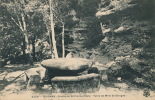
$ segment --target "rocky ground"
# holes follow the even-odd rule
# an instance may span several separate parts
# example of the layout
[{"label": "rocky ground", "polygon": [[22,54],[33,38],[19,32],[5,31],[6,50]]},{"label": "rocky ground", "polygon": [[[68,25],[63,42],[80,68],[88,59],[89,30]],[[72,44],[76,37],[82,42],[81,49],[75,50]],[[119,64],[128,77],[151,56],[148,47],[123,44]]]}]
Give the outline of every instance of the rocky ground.
[{"label": "rocky ground", "polygon": [[[120,79],[119,79],[116,81],[110,81],[108,80],[106,75],[104,73],[102,79],[102,80],[100,84],[99,89],[92,93],[60,93],[56,93],[52,92],[53,87],[50,85],[45,85],[41,87],[38,85],[32,85],[29,89],[28,91],[26,88],[26,77],[24,73],[25,72],[29,71],[28,70],[40,68],[39,67],[37,62],[34,66],[25,65],[21,64],[17,65],[7,65],[3,68],[1,68],[0,73],[0,96],[2,99],[3,100],[3,98],[21,98],[25,97],[25,99],[28,98],[40,99],[43,98],[49,99],[58,97],[61,98],[65,96],[68,97],[66,96],[71,97],[69,96],[75,97],[79,96],[88,98],[89,97],[102,98],[100,97],[106,98],[110,98],[117,97],[126,98],[130,97],[136,98],[134,97],[140,98],[148,98],[153,99],[151,98],[155,97],[155,92],[151,90],[145,90],[145,88],[140,88],[137,86],[124,81]],[[103,70],[102,71],[106,69],[102,64],[97,63],[99,70]],[[151,95],[148,95],[148,97],[146,97],[148,92]],[[147,91],[146,93],[143,91]]]}]

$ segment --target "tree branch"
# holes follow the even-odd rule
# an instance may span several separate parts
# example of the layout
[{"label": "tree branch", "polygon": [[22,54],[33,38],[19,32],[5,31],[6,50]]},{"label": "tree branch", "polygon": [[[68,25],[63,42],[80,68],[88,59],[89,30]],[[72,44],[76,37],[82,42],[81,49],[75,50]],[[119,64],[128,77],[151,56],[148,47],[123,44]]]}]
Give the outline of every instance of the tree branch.
[{"label": "tree branch", "polygon": [[21,30],[24,31],[24,30],[20,21],[18,16],[17,15],[18,22]]},{"label": "tree branch", "polygon": [[15,20],[12,16],[11,18],[17,26],[19,26],[20,29],[20,26]]},{"label": "tree branch", "polygon": [[[59,22],[63,23],[62,19],[61,19],[55,11],[52,12],[56,15],[55,17]],[[56,16],[57,16],[57,17],[56,18]]]},{"label": "tree branch", "polygon": [[24,15],[25,14],[21,14],[23,25],[24,30],[26,30],[26,25]]}]

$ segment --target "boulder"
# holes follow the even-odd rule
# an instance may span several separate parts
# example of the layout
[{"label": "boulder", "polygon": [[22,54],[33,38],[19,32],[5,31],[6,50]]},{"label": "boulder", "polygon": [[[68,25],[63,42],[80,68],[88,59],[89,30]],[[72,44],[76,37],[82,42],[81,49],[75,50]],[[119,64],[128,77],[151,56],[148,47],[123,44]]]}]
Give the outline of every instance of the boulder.
[{"label": "boulder", "polygon": [[[25,75],[26,74],[28,78],[30,78],[31,83],[33,84],[42,82],[44,77],[45,77],[45,75],[46,69],[40,66],[39,67],[33,68],[31,68],[25,71]],[[26,79],[26,81],[27,81],[27,80]]]},{"label": "boulder", "polygon": [[67,58],[73,58],[73,53],[71,52],[67,54],[66,57]]},{"label": "boulder", "polygon": [[51,83],[53,87],[52,90],[53,93],[78,93],[93,93],[97,91],[98,91],[100,84],[100,78],[99,74],[98,74],[93,73],[84,75],[76,76],[68,76],[70,77],[66,76],[68,77],[63,76],[59,77],[57,76],[51,79]]},{"label": "boulder", "polygon": [[83,69],[87,69],[90,65],[91,67],[92,61],[88,60],[89,59],[77,58],[59,58],[57,59],[50,59],[42,61],[41,64],[42,66],[48,69],[64,70],[70,71],[74,71]]}]

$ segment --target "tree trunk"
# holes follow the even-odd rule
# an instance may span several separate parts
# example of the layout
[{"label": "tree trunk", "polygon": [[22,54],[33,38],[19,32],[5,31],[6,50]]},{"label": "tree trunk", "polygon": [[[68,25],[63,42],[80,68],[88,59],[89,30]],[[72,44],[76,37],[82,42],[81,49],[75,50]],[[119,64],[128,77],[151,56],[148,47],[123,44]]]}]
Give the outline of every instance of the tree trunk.
[{"label": "tree trunk", "polygon": [[52,36],[52,41],[53,47],[53,51],[50,51],[54,53],[53,54],[54,58],[58,58],[58,55],[57,50],[55,37],[54,24],[53,17],[54,19],[53,14],[53,5],[52,7],[53,0],[49,0],[50,2],[50,14],[51,24],[51,28],[52,34],[51,32]]},{"label": "tree trunk", "polygon": [[23,56],[22,63],[26,63],[26,54],[25,50],[26,46],[25,41],[25,37],[23,37],[23,47],[22,45]]},{"label": "tree trunk", "polygon": [[[22,21],[23,25],[22,23],[23,27],[22,28],[25,39],[25,46],[26,46],[25,50],[27,57],[26,57],[29,64],[32,65],[33,65],[33,61],[30,51],[30,47],[28,37],[26,24],[24,14],[22,12],[21,17]],[[20,24],[20,26],[21,26],[21,25]]]},{"label": "tree trunk", "polygon": [[28,40],[28,36],[25,34],[27,33],[24,34],[25,40],[25,45],[26,49],[25,47],[26,58],[27,62],[31,65],[33,65],[33,60],[30,52],[30,48]]},{"label": "tree trunk", "polygon": [[52,38],[52,34],[49,33],[49,37],[50,45],[51,53],[51,57],[52,59],[55,58],[53,54],[53,49]]},{"label": "tree trunk", "polygon": [[104,28],[102,22],[100,22],[100,25],[102,33],[104,34],[104,31],[103,33]]},{"label": "tree trunk", "polygon": [[32,39],[32,48],[33,60],[34,62],[36,60],[35,53],[35,41],[36,37],[34,36]]},{"label": "tree trunk", "polygon": [[62,30],[62,58],[66,57],[65,56],[65,51],[64,38],[64,27],[65,27],[63,23]]}]

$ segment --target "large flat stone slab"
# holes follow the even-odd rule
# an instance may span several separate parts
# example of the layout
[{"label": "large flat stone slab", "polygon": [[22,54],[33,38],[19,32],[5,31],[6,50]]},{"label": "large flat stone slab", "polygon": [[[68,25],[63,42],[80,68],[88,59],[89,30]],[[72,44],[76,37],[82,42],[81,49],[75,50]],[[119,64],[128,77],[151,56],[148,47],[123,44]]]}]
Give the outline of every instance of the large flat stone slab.
[{"label": "large flat stone slab", "polygon": [[85,69],[91,66],[92,62],[91,60],[80,58],[58,58],[56,59],[50,59],[42,61],[41,64],[42,66],[48,69],[53,69],[70,71],[74,71],[78,70]]},{"label": "large flat stone slab", "polygon": [[95,78],[99,78],[100,77],[99,74],[91,73],[92,74],[88,74],[79,76],[58,76],[51,79],[52,82],[77,82],[78,81],[87,80]]}]

